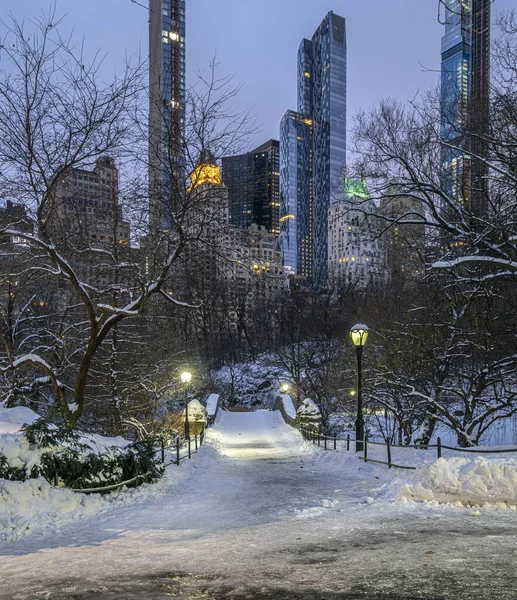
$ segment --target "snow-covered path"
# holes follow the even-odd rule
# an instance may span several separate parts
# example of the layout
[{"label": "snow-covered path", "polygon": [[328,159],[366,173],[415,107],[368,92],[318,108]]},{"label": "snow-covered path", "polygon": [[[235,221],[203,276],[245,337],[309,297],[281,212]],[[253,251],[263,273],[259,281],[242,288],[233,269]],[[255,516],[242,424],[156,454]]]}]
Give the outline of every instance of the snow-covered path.
[{"label": "snow-covered path", "polygon": [[0,547],[0,598],[13,600],[81,598],[88,599],[176,598],[194,600],[250,599],[325,600],[353,598],[386,599],[512,599],[516,598],[517,533],[515,513],[487,512],[474,519],[468,511],[445,508],[431,510],[417,505],[403,507],[388,503],[363,504],[360,498],[373,495],[384,470],[358,465],[353,455],[348,463],[332,460],[332,453],[314,453],[275,411],[252,413],[222,413],[198,456],[170,472],[169,484],[159,496],[149,494],[148,500],[65,527],[51,536],[34,536]]}]

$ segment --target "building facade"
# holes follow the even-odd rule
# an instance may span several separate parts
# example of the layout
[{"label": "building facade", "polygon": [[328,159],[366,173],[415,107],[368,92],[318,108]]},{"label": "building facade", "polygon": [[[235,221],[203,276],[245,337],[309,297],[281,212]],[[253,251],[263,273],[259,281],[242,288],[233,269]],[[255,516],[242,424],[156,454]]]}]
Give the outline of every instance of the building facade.
[{"label": "building facade", "polygon": [[247,228],[255,224],[278,236],[280,232],[279,220],[280,216],[280,148],[278,140],[271,139],[254,150],[246,154],[222,158],[222,178],[228,190],[229,202],[230,223],[237,227]]},{"label": "building facade", "polygon": [[[398,193],[398,186],[394,185],[389,189],[389,194],[381,199],[380,214],[384,219],[381,223],[386,229],[383,235],[384,248],[386,253],[386,264],[392,281],[400,284],[420,278],[425,274],[426,240],[425,213],[423,203],[419,198]],[[411,221],[411,224],[403,222]],[[418,224],[419,220],[423,224]]]},{"label": "building facade", "polygon": [[118,190],[119,182],[118,171],[113,158],[104,156],[96,160],[95,167],[91,170],[75,168],[70,170],[57,185],[55,199],[49,219],[50,226],[54,231],[54,238],[63,244],[69,244],[75,248],[112,246],[114,244],[128,246],[130,241],[130,223],[124,219],[118,200]]},{"label": "building facade", "polygon": [[[3,230],[9,230],[27,234],[34,234],[35,223],[28,213],[26,206],[20,203],[14,203],[7,199],[5,207],[0,207],[0,232]],[[29,246],[29,243],[21,236],[14,234],[5,235],[0,233],[0,244],[6,244],[9,246]]]},{"label": "building facade", "polygon": [[490,46],[491,0],[445,0],[445,33],[442,39],[441,94],[442,115],[441,136],[444,143],[442,151],[442,183],[444,190],[452,200],[470,209],[474,215],[480,216],[486,211],[487,171],[482,159],[487,154],[488,148],[486,140],[489,124]]},{"label": "building facade", "polygon": [[280,229],[280,248],[283,256],[284,270],[287,275],[297,275],[310,279],[312,275],[312,121],[300,113],[289,111],[284,116],[281,123],[280,132],[281,163],[280,168],[280,202],[281,206]]},{"label": "building facade", "polygon": [[328,272],[330,289],[337,291],[352,288],[363,289],[385,285],[389,277],[386,261],[386,253],[383,239],[381,235],[381,224],[375,217],[371,217],[364,213],[374,214],[377,209],[375,203],[370,198],[365,183],[346,179],[344,198],[333,203],[328,210]]},{"label": "building facade", "polygon": [[183,140],[186,94],[185,89],[186,59],[185,32],[186,34],[185,0],[150,0],[149,37],[149,189],[150,195],[149,203],[151,230],[169,229],[170,217],[167,198],[175,192],[173,181],[182,174],[184,163],[184,144]]}]

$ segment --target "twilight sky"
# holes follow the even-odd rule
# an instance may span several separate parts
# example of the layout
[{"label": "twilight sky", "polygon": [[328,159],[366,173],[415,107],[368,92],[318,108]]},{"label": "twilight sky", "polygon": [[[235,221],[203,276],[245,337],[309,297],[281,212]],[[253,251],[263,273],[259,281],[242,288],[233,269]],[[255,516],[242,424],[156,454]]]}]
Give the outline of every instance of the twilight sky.
[{"label": "twilight sky", "polygon": [[[287,109],[296,109],[296,63],[298,47],[302,38],[311,36],[329,10],[346,17],[348,48],[348,120],[350,129],[354,113],[361,108],[366,108],[387,96],[408,100],[418,92],[436,85],[440,59],[440,39],[443,27],[437,21],[437,0],[187,0],[187,81],[193,81],[196,70],[206,67],[216,50],[222,74],[235,74],[235,81],[244,83],[244,87],[238,99],[238,108],[254,107],[263,129],[251,143],[255,146],[272,137],[278,137],[280,119]],[[77,36],[85,36],[86,47],[93,52],[100,47],[107,54],[106,67],[117,69],[126,55],[147,51],[148,39],[147,11],[129,0],[57,0],[58,15],[66,14],[65,26],[74,27]],[[2,0],[2,13],[10,12],[18,16],[32,16],[49,7],[52,0]],[[495,11],[517,6],[517,0],[495,0]]]}]

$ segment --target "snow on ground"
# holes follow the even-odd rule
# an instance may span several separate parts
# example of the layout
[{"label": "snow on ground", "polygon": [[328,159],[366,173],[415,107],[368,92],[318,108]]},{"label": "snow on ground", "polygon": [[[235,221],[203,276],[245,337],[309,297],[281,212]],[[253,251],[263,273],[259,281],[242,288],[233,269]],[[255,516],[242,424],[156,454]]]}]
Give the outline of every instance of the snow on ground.
[{"label": "snow on ground", "polygon": [[[411,502],[423,502],[431,505],[450,504],[456,507],[478,507],[506,509],[517,507],[517,460],[515,453],[504,453],[505,446],[501,448],[501,455],[492,455],[488,458],[469,450],[471,456],[461,455],[456,451],[444,451],[444,458],[437,459],[434,450],[419,450],[411,448],[392,448],[393,461],[399,464],[417,466],[417,470],[388,469],[387,465],[380,465],[370,462],[365,463],[361,458],[362,453],[356,454],[352,442],[348,453],[344,446],[338,444],[338,451],[326,450],[316,447],[315,462],[331,464],[345,468],[349,471],[359,470],[364,474],[377,479],[384,484],[377,491],[374,498],[378,502],[389,502],[394,501],[404,504]],[[380,446],[373,446],[368,448],[368,457],[386,461],[385,449]],[[330,449],[333,441],[328,441]]]},{"label": "snow on ground", "polygon": [[[187,473],[200,470],[213,476],[212,485],[228,486],[228,478],[239,477],[251,488],[278,462],[279,477],[285,482],[292,481],[292,491],[299,488],[299,475],[308,473],[314,487],[309,494],[305,491],[294,497],[270,499],[284,505],[281,512],[304,520],[319,517],[329,511],[338,511],[351,502],[357,506],[375,501],[376,505],[393,503],[424,502],[431,506],[440,503],[503,507],[517,505],[517,460],[510,458],[457,457],[457,453],[449,452],[447,458],[437,461],[434,450],[393,449],[393,460],[402,464],[420,464],[418,471],[389,470],[386,466],[363,462],[353,450],[347,452],[343,442],[338,443],[338,450],[325,451],[302,439],[298,432],[285,424],[279,411],[262,411],[246,413],[220,411],[214,428],[208,431],[208,447],[181,467],[169,466],[163,479],[157,483],[104,495],[87,495],[53,487],[41,479],[20,483],[0,480],[0,540],[14,540],[34,532],[46,535],[55,533],[73,521],[84,521],[101,514],[127,510],[134,506],[142,506],[173,494]],[[26,464],[39,458],[19,432],[0,435],[0,452],[5,453],[12,464]],[[122,438],[107,439],[100,436],[90,436],[98,446],[110,443],[127,444]],[[371,458],[385,459],[383,446],[371,446],[368,453]],[[11,408],[19,413],[8,412],[9,419],[23,421],[31,414]],[[328,484],[334,478],[336,485]],[[233,512],[231,519],[239,518]],[[240,515],[245,522],[248,516]]]},{"label": "snow on ground", "polygon": [[141,505],[170,493],[172,487],[178,486],[179,481],[186,475],[186,470],[172,465],[167,469],[163,478],[154,484],[144,484],[137,488],[123,488],[105,495],[80,493],[52,486],[42,478],[32,479],[25,482],[16,482],[0,479],[0,542],[11,542],[33,533],[46,536],[54,534],[68,525],[89,519],[111,511],[119,511],[129,507]]}]

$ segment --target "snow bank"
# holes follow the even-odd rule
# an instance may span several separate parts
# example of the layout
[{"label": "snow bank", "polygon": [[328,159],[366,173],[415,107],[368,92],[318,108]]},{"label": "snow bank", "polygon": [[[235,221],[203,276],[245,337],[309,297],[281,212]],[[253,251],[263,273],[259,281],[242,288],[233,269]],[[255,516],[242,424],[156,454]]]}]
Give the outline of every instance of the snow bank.
[{"label": "snow bank", "polygon": [[103,502],[99,497],[80,494],[64,489],[54,488],[42,478],[21,482],[14,482],[0,479],[0,539],[3,538],[7,541],[13,541],[21,536],[31,534],[33,527],[47,527],[53,523],[68,521],[80,516],[96,513]]},{"label": "snow bank", "polygon": [[493,505],[517,507],[517,459],[487,459],[479,456],[475,458],[460,457],[456,458],[441,458],[432,463],[426,464],[419,468],[415,473],[404,480],[399,480],[392,485],[396,487],[395,497],[399,502],[404,503],[408,501],[448,503],[458,503],[469,506],[476,505],[480,506]]}]

